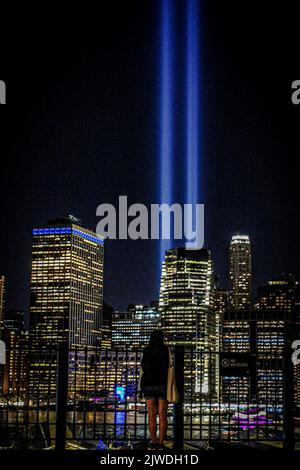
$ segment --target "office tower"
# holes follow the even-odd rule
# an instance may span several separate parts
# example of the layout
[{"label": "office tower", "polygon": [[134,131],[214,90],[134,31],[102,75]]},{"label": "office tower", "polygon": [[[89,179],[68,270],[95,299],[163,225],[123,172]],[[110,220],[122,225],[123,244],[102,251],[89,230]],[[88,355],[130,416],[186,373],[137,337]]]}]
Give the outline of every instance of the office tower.
[{"label": "office tower", "polygon": [[20,401],[26,397],[28,381],[28,341],[29,337],[28,332],[24,332],[24,312],[12,310],[4,311],[3,320],[3,336],[6,346],[6,363],[4,367],[2,392],[4,396],[9,395],[10,399]]},{"label": "office tower", "polygon": [[[3,328],[2,321],[4,306],[5,283],[5,277],[2,275],[0,275],[0,340],[4,339],[3,338]],[[2,390],[3,382],[3,369],[0,365],[0,387]]]},{"label": "office tower", "polygon": [[149,308],[148,306],[140,305],[129,305],[129,311],[125,312],[117,312],[113,315],[112,324],[112,346],[118,348],[127,347],[143,349],[149,342],[150,335],[153,330],[160,327],[160,313],[154,308]]},{"label": "office tower", "polygon": [[163,262],[160,292],[159,306],[161,317],[162,328],[165,334],[167,343],[171,345],[184,345],[191,350],[188,356],[192,359],[186,366],[187,389],[195,395],[206,394],[213,394],[215,390],[215,359],[216,343],[216,328],[214,306],[214,290],[213,265],[210,252],[206,249],[196,250],[191,250],[184,248],[175,248],[166,251],[165,258]]},{"label": "office tower", "polygon": [[215,322],[216,330],[216,383],[216,389],[220,391],[222,384],[220,378],[220,356],[222,349],[223,328],[223,324],[225,316],[228,306],[228,291],[225,289],[219,286],[217,279],[216,278],[215,283],[216,283],[214,295]]},{"label": "office tower", "polygon": [[39,351],[31,358],[30,384],[31,391],[34,395],[47,396],[55,394],[55,385],[56,349],[59,342],[67,342],[70,350],[76,348],[76,361],[70,352],[70,376],[75,375],[75,361],[76,365],[76,380],[83,376],[87,361],[86,354],[82,353],[82,361],[80,348],[90,349],[101,344],[101,324],[103,289],[103,240],[91,231],[80,226],[77,219],[71,217],[67,219],[59,219],[42,226],[33,229],[31,285],[30,326],[31,343],[33,350]]},{"label": "office tower", "polygon": [[216,284],[214,295],[214,304],[216,320],[216,336],[217,340],[216,344],[221,351],[222,341],[222,330],[225,313],[228,308],[228,299],[229,295],[227,290],[223,288]]},{"label": "office tower", "polygon": [[[294,280],[293,276],[290,274],[282,274],[277,277],[267,282],[267,284],[258,288],[258,308],[262,310],[275,311],[282,311],[287,315],[291,315],[293,326],[291,341],[300,340],[300,283]],[[299,365],[294,368],[294,378],[295,382],[294,386],[295,394],[295,402],[300,406],[300,367]]]},{"label": "office tower", "polygon": [[[294,295],[292,307],[292,313],[293,323],[294,329],[293,340],[300,340],[300,283],[295,281],[294,291]],[[295,402],[298,407],[300,406],[300,365],[296,365],[298,366],[294,366],[294,371],[295,393]]]},{"label": "office tower", "polygon": [[[230,353],[245,353],[252,354],[254,362],[251,374],[243,376],[223,375],[222,380],[223,401],[234,404],[251,403],[252,398],[255,402],[270,405],[281,402],[283,398],[283,365],[282,360],[284,347],[290,343],[292,332],[291,314],[281,310],[261,310],[249,311],[243,310],[237,311],[226,311],[223,326],[223,354]],[[246,360],[251,360],[249,355]],[[242,360],[238,355],[238,361]]]},{"label": "office tower", "polygon": [[249,309],[251,305],[251,247],[249,237],[248,235],[235,234],[232,238],[230,246],[230,308],[233,310],[238,310]]},{"label": "office tower", "polygon": [[[249,315],[248,311],[232,312],[225,312],[223,323],[222,340],[223,344],[222,351],[224,353],[254,353],[253,349],[250,347],[255,345],[251,341]],[[250,383],[251,385],[250,377],[246,376],[237,377],[239,376],[224,375],[221,380],[222,388],[222,396],[223,402],[242,403],[247,403],[250,399]]]},{"label": "office tower", "polygon": [[102,325],[101,326],[101,347],[110,349],[112,345],[112,318],[114,310],[111,306],[104,302],[103,305]]},{"label": "office tower", "polygon": [[300,286],[299,282],[296,282],[291,274],[282,274],[274,279],[268,281],[266,285],[258,287],[258,304],[260,309],[271,310],[282,310],[291,311],[295,308],[295,304],[297,295],[297,291],[300,290]]},{"label": "office tower", "polygon": [[2,275],[0,275],[0,337],[1,337],[2,319],[4,307],[4,302],[5,284],[5,277]]},{"label": "office tower", "polygon": [[31,285],[31,297],[30,316],[33,344],[54,345],[61,341],[68,341],[70,347],[75,346],[94,346],[100,343],[100,334],[102,303],[103,277],[103,241],[94,233],[76,224],[70,219],[58,220],[33,230]]},{"label": "office tower", "polygon": [[213,298],[213,267],[210,252],[204,249],[200,250],[190,250],[183,248],[174,248],[166,251],[165,258],[163,262],[160,292],[159,308],[161,313],[162,328],[169,344],[181,344],[191,346],[199,346],[200,344],[204,347],[209,346],[210,338],[214,338],[214,330],[215,322]]}]

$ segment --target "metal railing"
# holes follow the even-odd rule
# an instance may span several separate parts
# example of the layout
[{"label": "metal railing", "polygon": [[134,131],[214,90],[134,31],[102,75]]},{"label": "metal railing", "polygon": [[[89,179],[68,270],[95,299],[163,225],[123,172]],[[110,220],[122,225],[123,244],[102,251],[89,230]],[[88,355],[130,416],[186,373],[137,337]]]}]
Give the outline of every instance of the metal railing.
[{"label": "metal railing", "polygon": [[[119,447],[143,447],[148,439],[146,407],[137,390],[142,351],[129,349],[102,350],[95,348],[77,348],[69,350],[67,344],[61,343],[58,348],[34,350],[8,350],[8,362],[2,369],[2,389],[0,399],[0,448],[29,449],[101,449]],[[230,443],[242,442],[267,444],[271,442],[292,450],[299,433],[294,421],[296,411],[293,400],[293,367],[288,350],[284,355],[276,354],[237,356],[227,355],[180,346],[176,346],[173,351],[177,386],[180,398],[179,402],[168,408],[167,444],[181,450],[184,446],[201,447],[214,446],[217,442]],[[228,364],[235,359],[234,366]]]}]

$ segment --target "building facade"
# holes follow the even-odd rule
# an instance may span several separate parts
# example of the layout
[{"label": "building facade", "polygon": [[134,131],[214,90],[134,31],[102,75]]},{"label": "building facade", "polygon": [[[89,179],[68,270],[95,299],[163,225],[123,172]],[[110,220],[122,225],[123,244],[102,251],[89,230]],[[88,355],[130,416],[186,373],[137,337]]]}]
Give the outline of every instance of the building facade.
[{"label": "building facade", "polygon": [[128,312],[117,312],[113,315],[112,326],[112,347],[117,348],[128,347],[142,349],[148,344],[151,332],[155,329],[160,328],[160,315],[157,309],[142,305],[131,305]]},{"label": "building facade", "polygon": [[111,349],[112,345],[112,320],[114,311],[113,307],[104,302],[103,305],[103,312],[101,328],[101,348],[107,349]]},{"label": "building facade", "polygon": [[237,234],[232,237],[230,245],[230,264],[229,268],[230,276],[230,310],[248,310],[251,306],[251,272],[252,268],[251,255],[251,248],[249,236]]},{"label": "building facade", "polygon": [[245,353],[248,360],[253,360],[252,374],[238,376],[230,375],[222,377],[222,395],[224,403],[240,404],[253,402],[271,406],[283,402],[283,350],[290,343],[292,331],[291,315],[286,312],[279,310],[268,311],[264,310],[247,311],[243,310],[239,311],[234,310],[226,312],[223,325],[223,353]]},{"label": "building facade", "polygon": [[[2,324],[2,320],[4,308],[4,302],[5,284],[5,276],[1,275],[0,276],[0,334],[1,332]],[[1,334],[0,336],[1,338]]]},{"label": "building facade", "polygon": [[3,373],[2,392],[4,397],[8,397],[10,401],[23,401],[27,398],[28,384],[29,335],[24,329],[24,312],[21,311],[9,310],[4,312],[3,319],[3,337],[6,347],[6,363],[3,369]]},{"label": "building facade", "polygon": [[184,248],[175,248],[166,251],[165,258],[163,262],[160,292],[159,307],[162,327],[168,344],[173,345],[185,345],[188,352],[186,358],[186,374],[187,393],[191,393],[195,400],[204,397],[213,396],[216,392],[216,322],[214,306],[214,288],[213,265],[210,252],[204,249],[198,250],[191,250]]},{"label": "building facade", "polygon": [[214,295],[215,324],[216,332],[216,388],[218,391],[218,397],[222,396],[221,395],[221,391],[222,383],[220,375],[220,355],[222,351],[223,347],[223,326],[226,312],[228,308],[228,291],[220,286],[216,283]]},{"label": "building facade", "polygon": [[[300,283],[294,279],[291,274],[282,274],[267,282],[267,284],[258,288],[258,308],[261,310],[265,310],[270,312],[275,311],[281,311],[286,315],[291,317],[293,328],[292,327],[291,343],[295,340],[300,340]],[[294,367],[294,377],[295,403],[300,407],[300,365]]]},{"label": "building facade", "polygon": [[[33,396],[51,396],[55,394],[56,348],[60,342],[68,343],[70,354],[70,366],[69,377],[70,381],[79,379],[84,373],[87,358],[85,353],[82,353],[82,361],[80,361],[81,349],[91,349],[101,344],[101,322],[103,295],[103,241],[95,233],[80,226],[78,221],[73,218],[67,219],[59,219],[44,226],[33,229],[31,282],[30,328],[30,341],[32,350],[37,352],[31,355],[30,380],[30,391]],[[73,370],[72,365],[76,362],[77,366],[77,371]],[[72,359],[76,348],[76,361]]]}]

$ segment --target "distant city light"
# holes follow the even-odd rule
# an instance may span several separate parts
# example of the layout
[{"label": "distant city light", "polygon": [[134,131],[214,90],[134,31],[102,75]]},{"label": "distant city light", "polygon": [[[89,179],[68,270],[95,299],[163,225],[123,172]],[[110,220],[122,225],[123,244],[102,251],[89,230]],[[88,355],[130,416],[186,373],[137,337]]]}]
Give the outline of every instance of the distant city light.
[{"label": "distant city light", "polygon": [[115,391],[116,396],[118,396],[120,401],[123,402],[124,402],[125,398],[125,388],[122,386],[116,386]]}]

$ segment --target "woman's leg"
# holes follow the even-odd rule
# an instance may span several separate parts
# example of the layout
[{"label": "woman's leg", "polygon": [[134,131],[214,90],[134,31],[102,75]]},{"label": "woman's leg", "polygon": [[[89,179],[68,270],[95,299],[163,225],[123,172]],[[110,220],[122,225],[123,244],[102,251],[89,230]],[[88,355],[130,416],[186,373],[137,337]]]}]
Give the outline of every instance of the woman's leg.
[{"label": "woman's leg", "polygon": [[159,444],[163,444],[166,437],[167,425],[167,408],[168,404],[167,400],[163,400],[159,399],[158,402],[159,425]]},{"label": "woman's leg", "polygon": [[156,424],[158,408],[157,405],[157,400],[155,399],[148,399],[150,400],[146,400],[148,413],[148,426],[151,440],[153,444],[157,444],[157,424]]}]

